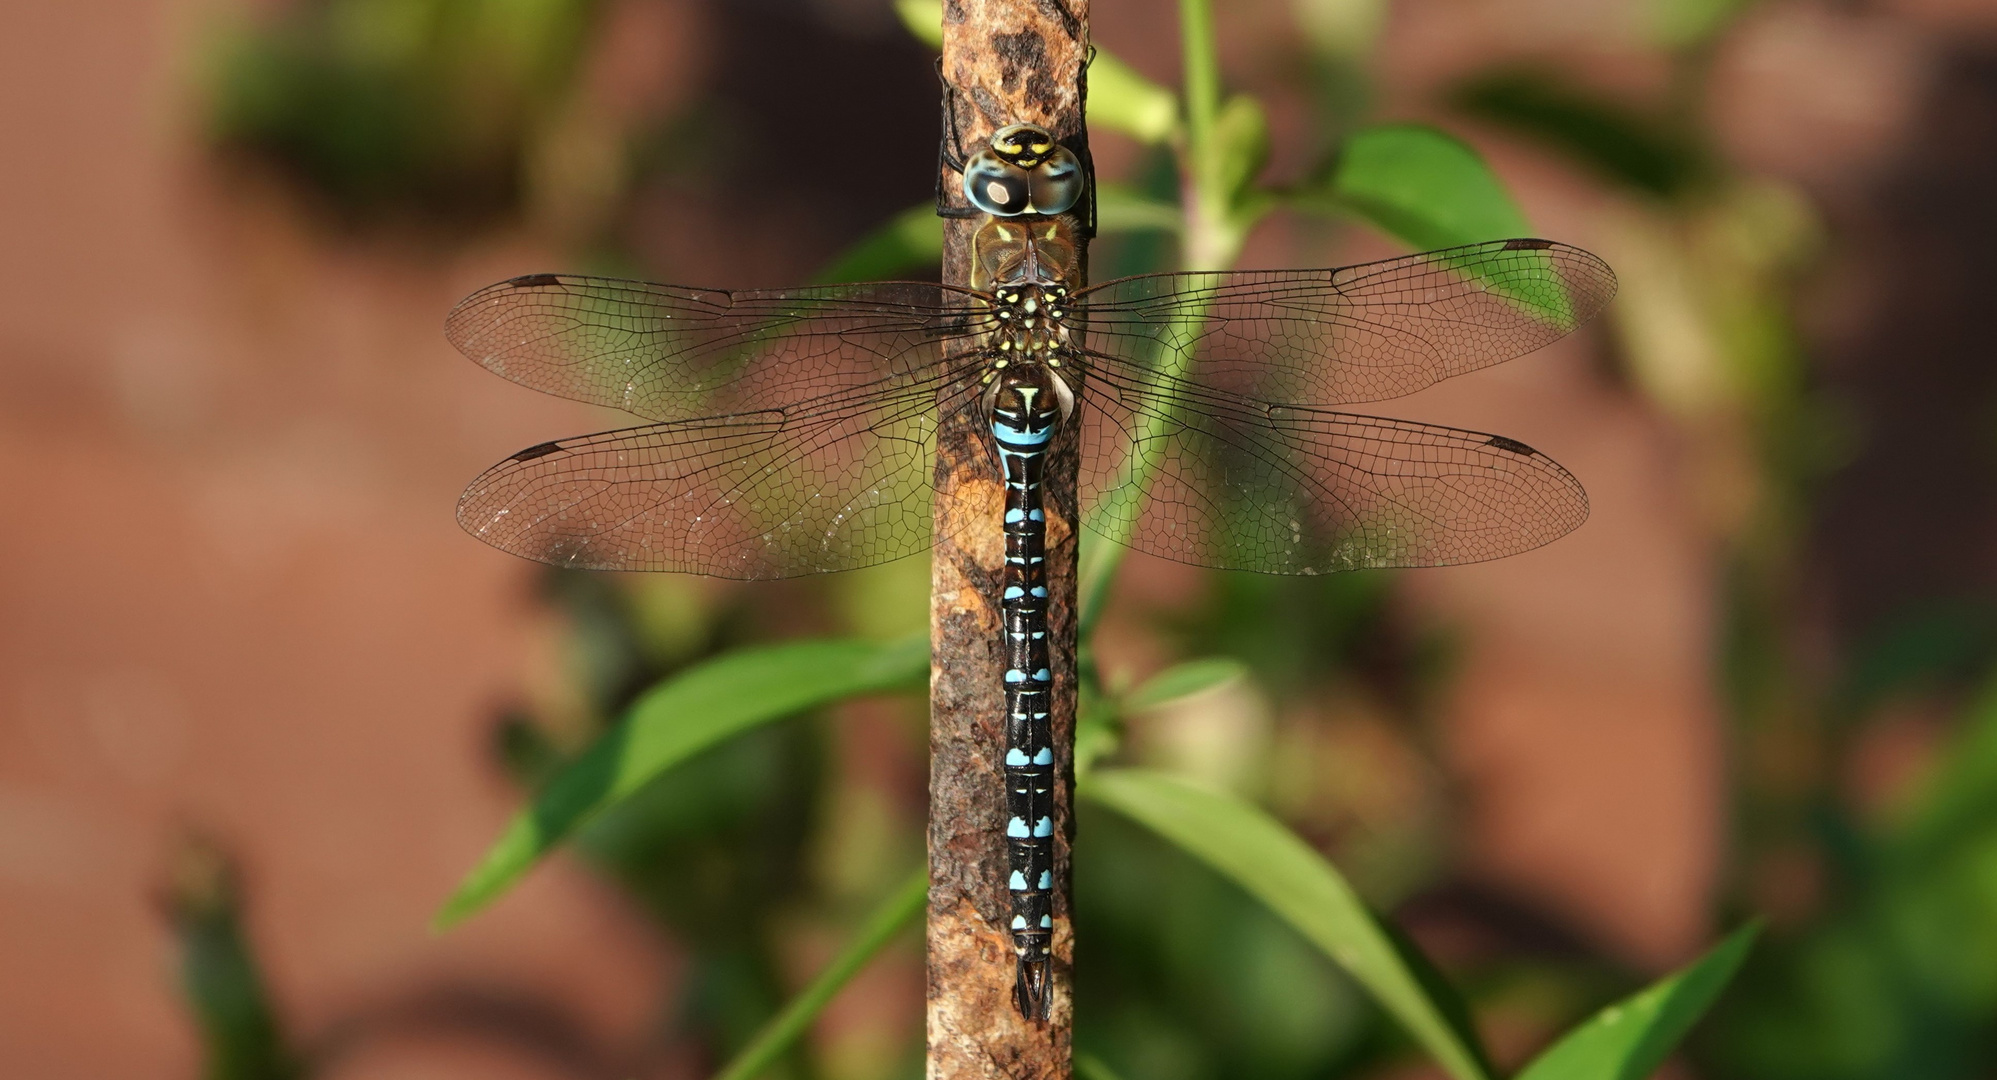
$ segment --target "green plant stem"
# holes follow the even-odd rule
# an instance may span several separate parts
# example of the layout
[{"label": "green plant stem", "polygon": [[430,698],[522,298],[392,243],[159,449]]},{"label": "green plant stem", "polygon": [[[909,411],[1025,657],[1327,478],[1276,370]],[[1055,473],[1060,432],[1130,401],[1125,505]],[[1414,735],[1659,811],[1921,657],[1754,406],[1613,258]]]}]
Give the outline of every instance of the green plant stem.
[{"label": "green plant stem", "polygon": [[[1142,507],[1126,521],[1104,521],[1100,515],[1088,524],[1078,554],[1078,635],[1086,642],[1106,602],[1110,585],[1126,549],[1131,534]],[[1148,491],[1155,469],[1142,448],[1160,446],[1166,431],[1176,422],[1176,402],[1161,397],[1151,402],[1132,441],[1133,452],[1120,468],[1118,479],[1109,486],[1113,490]],[[1152,368],[1159,373],[1162,386],[1180,385],[1193,361],[1193,344],[1200,323],[1204,321],[1207,304],[1188,305],[1175,321],[1183,330],[1178,339],[1186,343],[1182,349],[1172,349],[1160,344]]]},{"label": "green plant stem", "polygon": [[1221,95],[1218,59],[1210,0],[1180,0],[1186,124],[1181,160],[1186,215],[1181,269],[1192,270],[1222,270],[1230,266],[1239,249],[1238,231],[1229,221],[1228,194],[1219,181],[1221,148],[1215,142]]},{"label": "green plant stem", "polygon": [[862,968],[901,931],[922,913],[927,896],[928,878],[926,866],[919,869],[875,910],[857,937],[828,966],[750,1041],[749,1045],[717,1076],[715,1080],[752,1080],[776,1062],[803,1035],[826,1006]]},{"label": "green plant stem", "polygon": [[1206,0],[1181,0],[1180,9],[1186,119],[1186,148],[1189,161],[1202,164],[1207,161],[1219,104],[1219,72],[1210,3]]},{"label": "green plant stem", "polygon": [[[1181,270],[1227,270],[1237,255],[1244,232],[1227,221],[1226,193],[1218,189],[1214,132],[1220,97],[1218,61],[1210,0],[1180,0],[1184,78],[1185,114],[1184,136],[1179,147],[1184,213]],[[1087,642],[1103,609],[1129,534],[1129,527],[1096,522],[1081,544],[1078,558],[1079,598],[1078,623],[1080,639]],[[1150,446],[1172,418],[1160,412],[1148,416],[1135,446]],[[1132,460],[1115,486],[1148,485],[1151,470],[1144,462]],[[1181,378],[1192,361],[1189,348],[1176,357],[1160,356],[1168,381]],[[1193,341],[1204,310],[1183,316],[1189,328],[1185,340]]]}]

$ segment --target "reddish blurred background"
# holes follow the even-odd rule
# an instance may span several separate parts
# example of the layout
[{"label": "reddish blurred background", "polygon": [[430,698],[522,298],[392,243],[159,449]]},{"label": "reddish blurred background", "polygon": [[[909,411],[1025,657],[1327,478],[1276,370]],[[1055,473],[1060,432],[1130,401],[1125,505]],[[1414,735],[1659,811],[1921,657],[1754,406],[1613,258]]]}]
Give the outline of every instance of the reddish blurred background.
[{"label": "reddish blurred background", "polygon": [[[563,856],[464,928],[433,936],[428,920],[521,798],[493,753],[495,716],[524,702],[544,717],[574,710],[574,614],[548,598],[538,570],[462,535],[451,508],[466,480],[517,447],[618,421],[496,380],[448,349],[441,315],[473,287],[524,271],[594,267],[724,286],[790,284],[928,191],[936,109],[928,52],[869,0],[606,0],[580,24],[573,68],[519,92],[536,132],[482,190],[478,162],[416,194],[316,184],[215,134],[225,43],[282,15],[279,5],[81,0],[0,10],[0,500],[14,524],[0,532],[0,1069],[19,1077],[189,1076],[201,1071],[198,1030],[176,983],[175,884],[212,851],[238,866],[245,927],[288,1032],[335,1047],[326,1076],[690,1075],[701,1058],[661,1033],[687,949],[602,876]],[[1327,798],[1346,835],[1386,837],[1379,888],[1447,962],[1468,964],[1521,941],[1637,974],[1682,962],[1749,910],[1805,935],[1839,879],[1786,827],[1804,790],[1882,806],[1922,775],[1957,724],[1958,688],[1896,698],[1881,720],[1829,741],[1809,718],[1868,640],[1937,605],[1979,626],[1997,568],[1996,416],[1985,317],[1997,223],[1997,6],[1965,0],[1754,4],[1687,46],[1635,0],[1403,0],[1370,44],[1372,114],[1436,121],[1483,151],[1542,233],[1601,252],[1624,278],[1615,318],[1542,353],[1393,404],[1392,414],[1508,433],[1549,452],[1588,485],[1594,516],[1571,538],[1503,563],[1403,574],[1392,584],[1391,620],[1441,634],[1452,666],[1418,739],[1362,689],[1275,705],[1249,694],[1220,735],[1161,720],[1146,752],[1166,760],[1212,743],[1278,744],[1306,720],[1326,763],[1317,775],[1262,780],[1295,818]],[[1639,115],[1697,82],[1686,123],[1707,139],[1726,182],[1686,200],[1602,178],[1461,90],[1479,76],[1545,71]],[[1354,4],[1257,0],[1220,6],[1225,72],[1270,107],[1276,177],[1299,176],[1329,140],[1297,56]],[[1142,675],[1182,655],[1160,621],[1215,594],[1214,575],[1133,557],[1100,642],[1106,665]],[[845,1023],[890,1049],[853,1049],[830,1076],[905,1060],[921,985],[912,946],[868,977]],[[1169,5],[1096,0],[1093,37],[1154,80],[1175,82],[1178,44]],[[1279,218],[1255,235],[1244,265],[1326,265],[1396,250],[1381,236]],[[1758,383],[1727,368],[1741,318],[1797,327],[1800,361]],[[906,755],[846,783],[880,794],[904,847],[920,804],[922,762]],[[1523,995],[1483,1013],[1503,1054],[1523,1054],[1565,1013]],[[836,117],[876,116],[883,163],[862,173],[819,157]],[[1136,142],[1103,132],[1095,150],[1104,176],[1131,178],[1150,160]],[[838,760],[901,723],[856,709],[834,725]],[[837,939],[799,929],[800,973]],[[707,611],[742,590],[692,588]],[[876,579],[907,594],[921,567]],[[867,605],[834,584],[829,612]]]}]

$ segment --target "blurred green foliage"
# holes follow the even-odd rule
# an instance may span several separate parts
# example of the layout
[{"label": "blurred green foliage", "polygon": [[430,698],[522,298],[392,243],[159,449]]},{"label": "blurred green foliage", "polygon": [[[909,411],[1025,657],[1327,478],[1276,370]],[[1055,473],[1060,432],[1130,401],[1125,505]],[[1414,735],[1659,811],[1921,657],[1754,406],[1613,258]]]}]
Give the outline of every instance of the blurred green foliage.
[{"label": "blurred green foliage", "polygon": [[1456,104],[1468,114],[1497,122],[1538,139],[1596,170],[1603,178],[1655,196],[1669,198],[1686,193],[1710,167],[1704,151],[1683,134],[1672,130],[1666,121],[1641,116],[1581,87],[1565,84],[1550,73],[1530,68],[1489,72],[1464,84],[1455,92]]},{"label": "blurred green foliage", "polygon": [[1169,1080],[1235,1075],[1281,1078],[1323,1076],[1328,1065],[1354,1064],[1383,1050],[1375,1009],[1336,964],[1239,887],[1135,822],[1085,803],[1078,814],[1075,862],[1074,916],[1077,936],[1076,988],[1080,1045],[1125,1076]]},{"label": "blurred green foliage", "polygon": [[289,8],[273,21],[236,23],[217,33],[209,62],[208,113],[211,136],[222,147],[255,155],[296,175],[342,210],[359,216],[391,213],[473,222],[517,208],[531,155],[574,81],[597,7],[591,0],[316,0]]},{"label": "blurred green foliage", "polygon": [[[1816,810],[1816,843],[1806,850],[1823,876],[1820,897],[1807,918],[1779,928],[1766,957],[1747,971],[1739,1004],[1717,1023],[1710,1055],[1720,1075],[1783,1078],[1968,1077],[1986,1075],[1997,1052],[1997,684],[1987,684],[1959,712],[1929,774],[1868,815],[1844,800],[1827,800]],[[1925,696],[1950,686],[1965,641],[1933,648],[1928,664],[1904,666],[1893,690]],[[1848,720],[1859,729],[1882,721],[1899,695],[1874,684],[1873,706]],[[1975,647],[1987,669],[1991,660],[1986,633]],[[1877,648],[1900,653],[1907,642],[1888,639]],[[1936,628],[1909,629],[1932,646]]]},{"label": "blurred green foliage", "polygon": [[244,926],[240,883],[235,866],[219,846],[203,838],[186,838],[174,853],[161,903],[178,942],[181,989],[201,1031],[205,1080],[291,1080],[304,1074],[302,1062],[287,1040]]}]

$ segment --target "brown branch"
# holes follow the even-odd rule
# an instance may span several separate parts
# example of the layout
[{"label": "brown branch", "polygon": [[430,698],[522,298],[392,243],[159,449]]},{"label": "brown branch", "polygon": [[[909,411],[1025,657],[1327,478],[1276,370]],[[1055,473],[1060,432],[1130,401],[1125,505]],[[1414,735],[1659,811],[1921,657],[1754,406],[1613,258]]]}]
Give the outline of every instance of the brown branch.
[{"label": "brown branch", "polygon": [[[996,584],[1004,561],[1000,527],[1004,490],[978,416],[944,414],[935,462],[937,543],[933,553],[927,1032],[929,1080],[1053,1080],[1069,1076],[1073,939],[1069,898],[1073,735],[1075,714],[1076,424],[1066,425],[1056,440],[1045,477],[1051,649],[1055,678],[1051,721],[1058,754],[1054,977],[1048,1021],[1022,1019],[1011,1002],[1015,965],[1010,932],[1000,748],[1003,744],[1002,658]],[[972,154],[997,127],[1020,122],[1039,124],[1065,141],[1082,135],[1083,104],[1080,91],[1088,48],[1088,0],[945,0],[942,68],[962,145],[951,152]],[[970,240],[979,220],[947,220],[942,280],[966,285],[970,278]],[[944,188],[954,205],[963,204],[959,177],[945,169]]]}]

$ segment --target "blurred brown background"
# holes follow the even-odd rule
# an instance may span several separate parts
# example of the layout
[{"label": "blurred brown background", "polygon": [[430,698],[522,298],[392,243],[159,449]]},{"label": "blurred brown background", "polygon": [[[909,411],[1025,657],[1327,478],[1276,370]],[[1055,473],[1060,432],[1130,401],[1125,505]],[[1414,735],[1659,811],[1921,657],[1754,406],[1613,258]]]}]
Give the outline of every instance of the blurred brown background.
[{"label": "blurred brown background", "polygon": [[[564,856],[466,927],[433,937],[427,921],[521,798],[495,752],[495,716],[525,707],[558,733],[579,715],[577,616],[531,567],[463,536],[450,511],[465,481],[519,446],[620,421],[496,380],[448,349],[440,320],[472,288],[517,273],[573,267],[732,287],[795,283],[929,190],[937,112],[928,51],[869,0],[608,0],[531,28],[574,37],[545,68],[483,61],[493,130],[450,145],[444,165],[367,165],[229,127],[233,42],[289,17],[283,5],[86,0],[0,9],[0,507],[0,1028],[0,1074],[47,1079],[198,1075],[199,1034],[174,974],[186,944],[170,915],[215,852],[239,866],[243,925],[291,1037],[328,1049],[323,1076],[698,1075],[704,1053],[670,1034],[690,948],[604,877]],[[1572,537],[1517,559],[1393,578],[1380,617],[1441,641],[1449,672],[1417,708],[1354,684],[1290,697],[1256,692],[1140,739],[1145,755],[1255,773],[1254,786],[1373,888],[1447,961],[1471,971],[1494,955],[1583,959],[1609,983],[1669,968],[1751,911],[1806,940],[1841,885],[1806,823],[1826,798],[1863,820],[1928,775],[1984,662],[1997,537],[1997,411],[1987,317],[1997,225],[1997,5],[1962,0],[1724,5],[1695,43],[1637,0],[1401,0],[1367,30],[1368,5],[1254,0],[1218,10],[1226,76],[1270,107],[1276,177],[1300,176],[1331,139],[1306,55],[1341,33],[1365,36],[1368,115],[1434,120],[1484,151],[1542,233],[1602,253],[1623,277],[1613,318],[1542,353],[1390,405],[1390,414],[1508,433],[1547,451],[1587,484],[1594,516]],[[1722,178],[1689,197],[1605,177],[1474,93],[1480,77],[1545,72],[1628,114],[1676,113]],[[850,709],[828,727],[832,805],[883,815],[881,849],[906,853],[923,786],[900,713]],[[816,626],[921,626],[920,565],[818,586],[628,585],[704,613],[810,595]],[[1133,557],[1099,644],[1108,666],[1143,675],[1186,652],[1165,624],[1221,594],[1213,574]],[[836,1078],[906,1067],[921,979],[912,945],[866,977],[821,1033]],[[1863,725],[1820,720],[1871,642],[1911,624],[1934,636],[1935,679],[1865,704]],[[1179,66],[1171,4],[1096,0],[1094,40],[1168,86]],[[1397,250],[1379,235],[1279,217],[1251,240],[1245,266],[1326,265]],[[1523,1055],[1588,997],[1523,991],[1478,999],[1502,1052]],[[879,167],[826,161],[835,124],[859,114],[878,124]],[[1129,180],[1156,164],[1131,140],[1097,134],[1102,175]],[[393,3],[325,5],[351,34],[393,36]],[[801,976],[838,938],[797,915],[786,962]],[[1948,1065],[1863,1075],[1980,1075],[1997,1060],[1966,1050]],[[1754,1075],[1754,1055],[1720,1050],[1683,1069]],[[1315,755],[1302,774],[1266,762],[1303,732]]]}]

